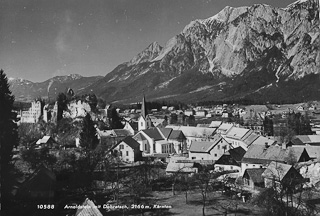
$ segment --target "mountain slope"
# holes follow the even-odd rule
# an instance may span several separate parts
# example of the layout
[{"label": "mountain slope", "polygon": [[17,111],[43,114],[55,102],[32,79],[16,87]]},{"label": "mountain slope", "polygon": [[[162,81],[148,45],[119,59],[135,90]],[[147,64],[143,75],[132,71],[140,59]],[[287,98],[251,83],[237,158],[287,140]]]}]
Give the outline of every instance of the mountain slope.
[{"label": "mountain slope", "polygon": [[10,88],[17,101],[29,101],[33,100],[38,97],[47,98],[48,96],[52,99],[56,99],[58,93],[63,92],[68,88],[73,89],[76,93],[85,88],[89,86],[93,83],[102,78],[101,76],[89,77],[83,77],[76,74],[72,74],[67,76],[57,76],[43,82],[35,83],[27,80],[10,78],[9,80]]},{"label": "mountain slope", "polygon": [[[299,82],[301,86],[310,77],[314,78],[315,85],[305,86],[305,91],[318,91],[316,84],[319,79],[320,67],[320,54],[319,7],[316,0],[305,0],[296,2],[285,8],[276,8],[263,4],[258,4],[248,7],[233,8],[228,6],[214,16],[207,19],[193,21],[184,28],[181,33],[169,40],[163,48],[156,43],[152,44],[130,61],[120,65],[102,79],[90,86],[85,91],[92,90],[109,101],[135,101],[136,97],[140,98],[142,93],[146,94],[149,99],[157,99],[168,98],[192,102],[204,100],[228,100],[249,99],[254,101],[263,95],[265,100],[291,101],[293,95],[288,92],[294,89],[288,87],[289,83]],[[308,94],[300,98],[294,100],[308,100]],[[310,97],[320,97],[309,93]],[[284,91],[279,95],[276,91]]]}]

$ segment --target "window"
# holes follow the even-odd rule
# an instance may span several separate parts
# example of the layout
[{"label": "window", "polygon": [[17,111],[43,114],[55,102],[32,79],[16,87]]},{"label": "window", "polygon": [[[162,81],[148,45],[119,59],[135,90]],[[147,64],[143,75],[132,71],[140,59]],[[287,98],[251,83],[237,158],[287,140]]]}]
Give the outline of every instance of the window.
[{"label": "window", "polygon": [[141,126],[143,126],[143,122],[141,122]]},{"label": "window", "polygon": [[214,154],[215,157],[217,157],[217,154]]},{"label": "window", "polygon": [[230,166],[230,169],[233,170],[233,166]]},{"label": "window", "polygon": [[145,150],[147,150],[147,144],[145,144]]},{"label": "window", "polygon": [[217,146],[219,151],[220,148],[220,145]]},{"label": "window", "polygon": [[119,152],[121,157],[122,157],[122,151]]},{"label": "window", "polygon": [[255,167],[255,165],[252,166]]},{"label": "window", "polygon": [[192,160],[195,160],[196,158],[197,157],[192,157]]},{"label": "window", "polygon": [[120,149],[124,149],[124,145],[121,144],[120,147]]},{"label": "window", "polygon": [[129,156],[129,152],[127,150],[126,152],[126,156]]},{"label": "window", "polygon": [[245,165],[248,167],[248,164]]}]

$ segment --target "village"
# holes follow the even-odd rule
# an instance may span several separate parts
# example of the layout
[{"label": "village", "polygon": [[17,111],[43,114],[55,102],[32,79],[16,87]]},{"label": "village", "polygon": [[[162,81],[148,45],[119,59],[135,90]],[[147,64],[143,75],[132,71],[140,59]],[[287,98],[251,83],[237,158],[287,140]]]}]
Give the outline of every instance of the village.
[{"label": "village", "polygon": [[[233,207],[222,208],[223,213],[241,211],[241,203],[250,203],[267,189],[272,187],[277,192],[288,209],[295,209],[301,211],[310,211],[315,215],[319,213],[320,181],[320,128],[318,103],[308,103],[287,107],[283,105],[260,105],[242,106],[223,104],[209,107],[189,105],[186,109],[177,109],[173,106],[163,106],[159,109],[149,109],[146,97],[142,95],[142,100],[136,108],[122,110],[111,104],[98,108],[95,95],[86,95],[80,99],[75,97],[72,90],[68,89],[65,94],[58,94],[66,100],[57,99],[55,103],[48,104],[40,100],[35,100],[27,110],[17,110],[19,127],[25,129],[21,132],[33,138],[25,139],[15,150],[15,163],[25,174],[20,180],[14,192],[18,200],[28,200],[32,203],[43,203],[36,208],[55,208],[55,215],[109,215],[136,214],[135,211],[158,215],[162,212],[171,212],[178,207],[165,202],[150,202],[146,194],[156,191],[166,191],[166,195],[185,194],[185,202],[192,198],[192,194],[199,190],[203,196],[197,198],[201,205],[203,215],[210,212],[206,205],[210,206],[210,196],[217,196],[217,191],[228,195],[240,203]],[[56,126],[58,131],[53,132]],[[72,197],[71,193],[78,194]],[[30,211],[35,210],[34,205]]]}]

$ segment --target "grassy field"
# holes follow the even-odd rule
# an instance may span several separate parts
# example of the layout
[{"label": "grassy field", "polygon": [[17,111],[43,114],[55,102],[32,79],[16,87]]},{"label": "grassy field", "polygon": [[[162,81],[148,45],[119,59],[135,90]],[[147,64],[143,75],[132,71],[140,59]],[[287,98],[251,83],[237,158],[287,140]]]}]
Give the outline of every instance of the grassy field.
[{"label": "grassy field", "polygon": [[[193,191],[189,191],[188,196],[188,203],[186,203],[185,192],[181,191],[175,192],[175,195],[173,195],[172,191],[158,191],[152,192],[150,197],[146,198],[146,200],[153,209],[154,205],[165,206],[161,209],[154,209],[151,211],[146,211],[142,213],[141,211],[131,212],[114,212],[110,214],[106,214],[102,211],[103,215],[143,215],[147,216],[160,215],[170,215],[193,216],[202,215],[202,197],[200,191],[197,190]],[[262,209],[254,205],[249,202],[244,203],[241,199],[233,197],[232,198],[221,194],[221,192],[212,192],[208,193],[208,197],[205,210],[205,215],[209,216],[218,215],[238,216],[251,215],[262,215]],[[164,208],[168,206],[171,208]]]}]

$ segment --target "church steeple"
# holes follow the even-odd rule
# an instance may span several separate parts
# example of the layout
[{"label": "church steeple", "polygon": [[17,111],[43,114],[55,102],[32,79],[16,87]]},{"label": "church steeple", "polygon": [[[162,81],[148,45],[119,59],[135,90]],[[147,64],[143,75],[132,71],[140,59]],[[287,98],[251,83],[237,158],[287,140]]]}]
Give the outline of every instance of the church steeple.
[{"label": "church steeple", "polygon": [[147,110],[146,106],[145,95],[143,95],[143,98],[141,108],[141,114],[145,119],[147,115]]}]

